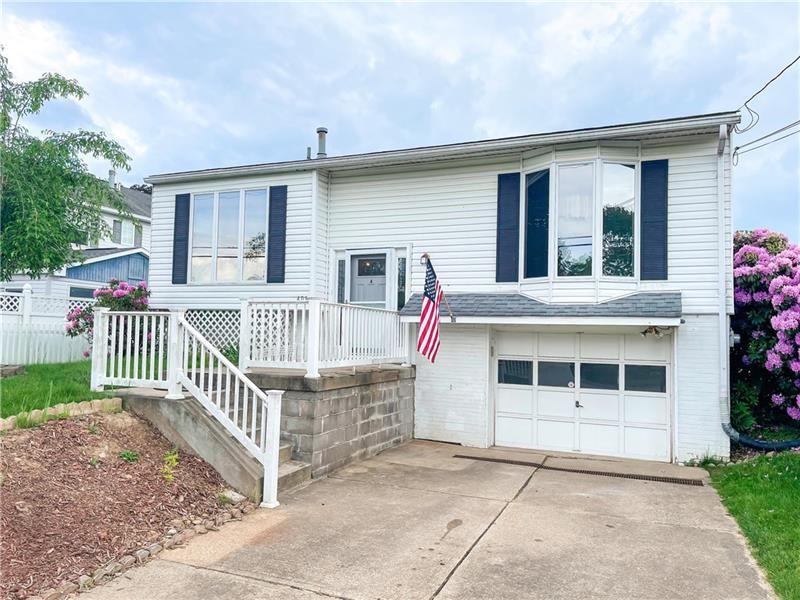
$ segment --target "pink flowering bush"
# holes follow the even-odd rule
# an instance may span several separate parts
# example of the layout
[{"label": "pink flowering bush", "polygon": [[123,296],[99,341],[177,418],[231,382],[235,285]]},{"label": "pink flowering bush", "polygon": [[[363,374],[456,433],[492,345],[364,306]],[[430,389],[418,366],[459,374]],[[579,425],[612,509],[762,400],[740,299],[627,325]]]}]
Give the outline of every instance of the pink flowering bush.
[{"label": "pink flowering bush", "polygon": [[733,349],[731,357],[731,373],[734,392],[733,397],[732,416],[739,419],[738,426],[748,429],[758,421],[779,421],[787,418],[793,422],[800,422],[800,246],[790,243],[785,235],[763,229],[736,232],[734,239],[734,289],[735,315],[731,326],[741,337],[741,343]]},{"label": "pink flowering bush", "polygon": [[[95,290],[92,295],[96,298],[95,307],[104,307],[114,311],[144,311],[148,310],[150,292],[145,281],[134,285],[115,279],[111,279],[106,287]],[[94,321],[93,306],[89,305],[83,308],[77,308],[67,313],[67,323],[65,327],[66,334],[71,337],[86,336],[91,344]]]}]

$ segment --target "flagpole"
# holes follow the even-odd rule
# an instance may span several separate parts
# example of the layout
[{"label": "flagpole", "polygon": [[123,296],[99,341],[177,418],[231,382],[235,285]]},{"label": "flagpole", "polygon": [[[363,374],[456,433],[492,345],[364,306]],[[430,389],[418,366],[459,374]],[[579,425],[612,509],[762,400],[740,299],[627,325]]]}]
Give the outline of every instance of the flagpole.
[{"label": "flagpole", "polygon": [[[449,302],[446,295],[442,288],[442,298],[443,298],[452,323],[456,323],[456,319],[450,307]],[[425,265],[430,259],[430,254],[427,252],[423,252],[420,257],[420,264]]]}]

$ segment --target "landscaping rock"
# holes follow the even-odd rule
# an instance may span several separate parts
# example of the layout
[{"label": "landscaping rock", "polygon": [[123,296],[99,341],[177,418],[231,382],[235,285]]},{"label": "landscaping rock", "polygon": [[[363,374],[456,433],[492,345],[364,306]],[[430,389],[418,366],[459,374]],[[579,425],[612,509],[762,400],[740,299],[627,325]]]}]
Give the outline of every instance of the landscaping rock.
[{"label": "landscaping rock", "polygon": [[136,558],[131,555],[126,555],[121,557],[119,561],[122,570],[126,570],[132,567],[136,562]]},{"label": "landscaping rock", "polygon": [[150,555],[154,556],[159,553],[163,550],[163,548],[160,544],[156,543],[153,543],[147,547],[147,549]]},{"label": "landscaping rock", "polygon": [[242,516],[242,512],[239,508],[235,508],[231,510],[231,515],[233,519],[237,520],[241,520]]},{"label": "landscaping rock", "polygon": [[246,500],[246,497],[232,489],[227,489],[221,492],[221,496],[226,498],[233,504],[238,504]]},{"label": "landscaping rock", "polygon": [[173,536],[177,534],[178,532],[178,530],[174,528],[170,528],[167,532],[168,537],[169,536]]},{"label": "landscaping rock", "polygon": [[122,571],[122,566],[120,562],[113,561],[107,565],[106,570],[109,575],[114,575]]},{"label": "landscaping rock", "polygon": [[92,400],[91,402],[92,410],[95,412],[101,412],[103,408],[103,404],[102,400],[96,399],[98,400]]},{"label": "landscaping rock", "polygon": [[44,411],[37,409],[30,411],[29,420],[33,423],[41,423],[44,419]]},{"label": "landscaping rock", "polygon": [[197,525],[194,527],[194,531],[198,534],[206,534],[208,530],[207,529],[204,525]]},{"label": "landscaping rock", "polygon": [[171,549],[175,547],[176,541],[177,536],[173,537],[170,537],[166,538],[162,541],[162,545],[164,549]]},{"label": "landscaping rock", "polygon": [[59,600],[62,598],[62,594],[58,590],[50,588],[41,592],[41,596],[42,600]]},{"label": "landscaping rock", "polygon": [[58,589],[60,593],[64,596],[68,595],[74,592],[78,591],[79,587],[77,583],[67,581],[63,583]]},{"label": "landscaping rock", "polygon": [[88,414],[92,412],[92,408],[91,401],[83,401],[79,403],[79,409],[78,407],[79,414]]},{"label": "landscaping rock", "polygon": [[81,575],[78,579],[78,585],[80,590],[87,590],[91,588],[94,584],[93,578],[87,575]]},{"label": "landscaping rock", "polygon": [[149,558],[150,554],[147,549],[140,549],[135,552],[134,555],[136,559],[137,563],[141,564]]}]

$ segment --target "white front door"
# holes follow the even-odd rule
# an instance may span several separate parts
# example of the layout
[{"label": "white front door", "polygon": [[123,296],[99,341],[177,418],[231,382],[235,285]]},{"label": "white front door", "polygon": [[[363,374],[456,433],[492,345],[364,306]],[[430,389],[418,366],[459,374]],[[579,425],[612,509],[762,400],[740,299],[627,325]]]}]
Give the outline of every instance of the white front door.
[{"label": "white front door", "polygon": [[369,254],[365,255],[351,255],[350,274],[350,293],[349,297],[350,303],[377,308],[385,308],[387,293],[387,254]]},{"label": "white front door", "polygon": [[496,338],[495,444],[499,445],[670,461],[671,409],[669,387],[671,336],[642,338],[639,334],[622,335],[565,334],[498,332]]}]

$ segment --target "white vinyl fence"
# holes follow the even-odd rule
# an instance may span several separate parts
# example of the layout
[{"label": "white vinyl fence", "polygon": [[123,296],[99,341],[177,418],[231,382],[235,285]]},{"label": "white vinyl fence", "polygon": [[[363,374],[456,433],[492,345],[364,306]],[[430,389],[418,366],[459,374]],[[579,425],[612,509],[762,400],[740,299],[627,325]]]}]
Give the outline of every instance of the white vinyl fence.
[{"label": "white vinyl fence", "polygon": [[76,308],[88,306],[95,302],[91,299],[80,299],[32,294],[29,283],[24,285],[22,293],[0,292],[0,364],[42,364],[77,361],[82,359],[89,346],[88,340],[83,337],[70,338],[65,334],[66,314]]}]

